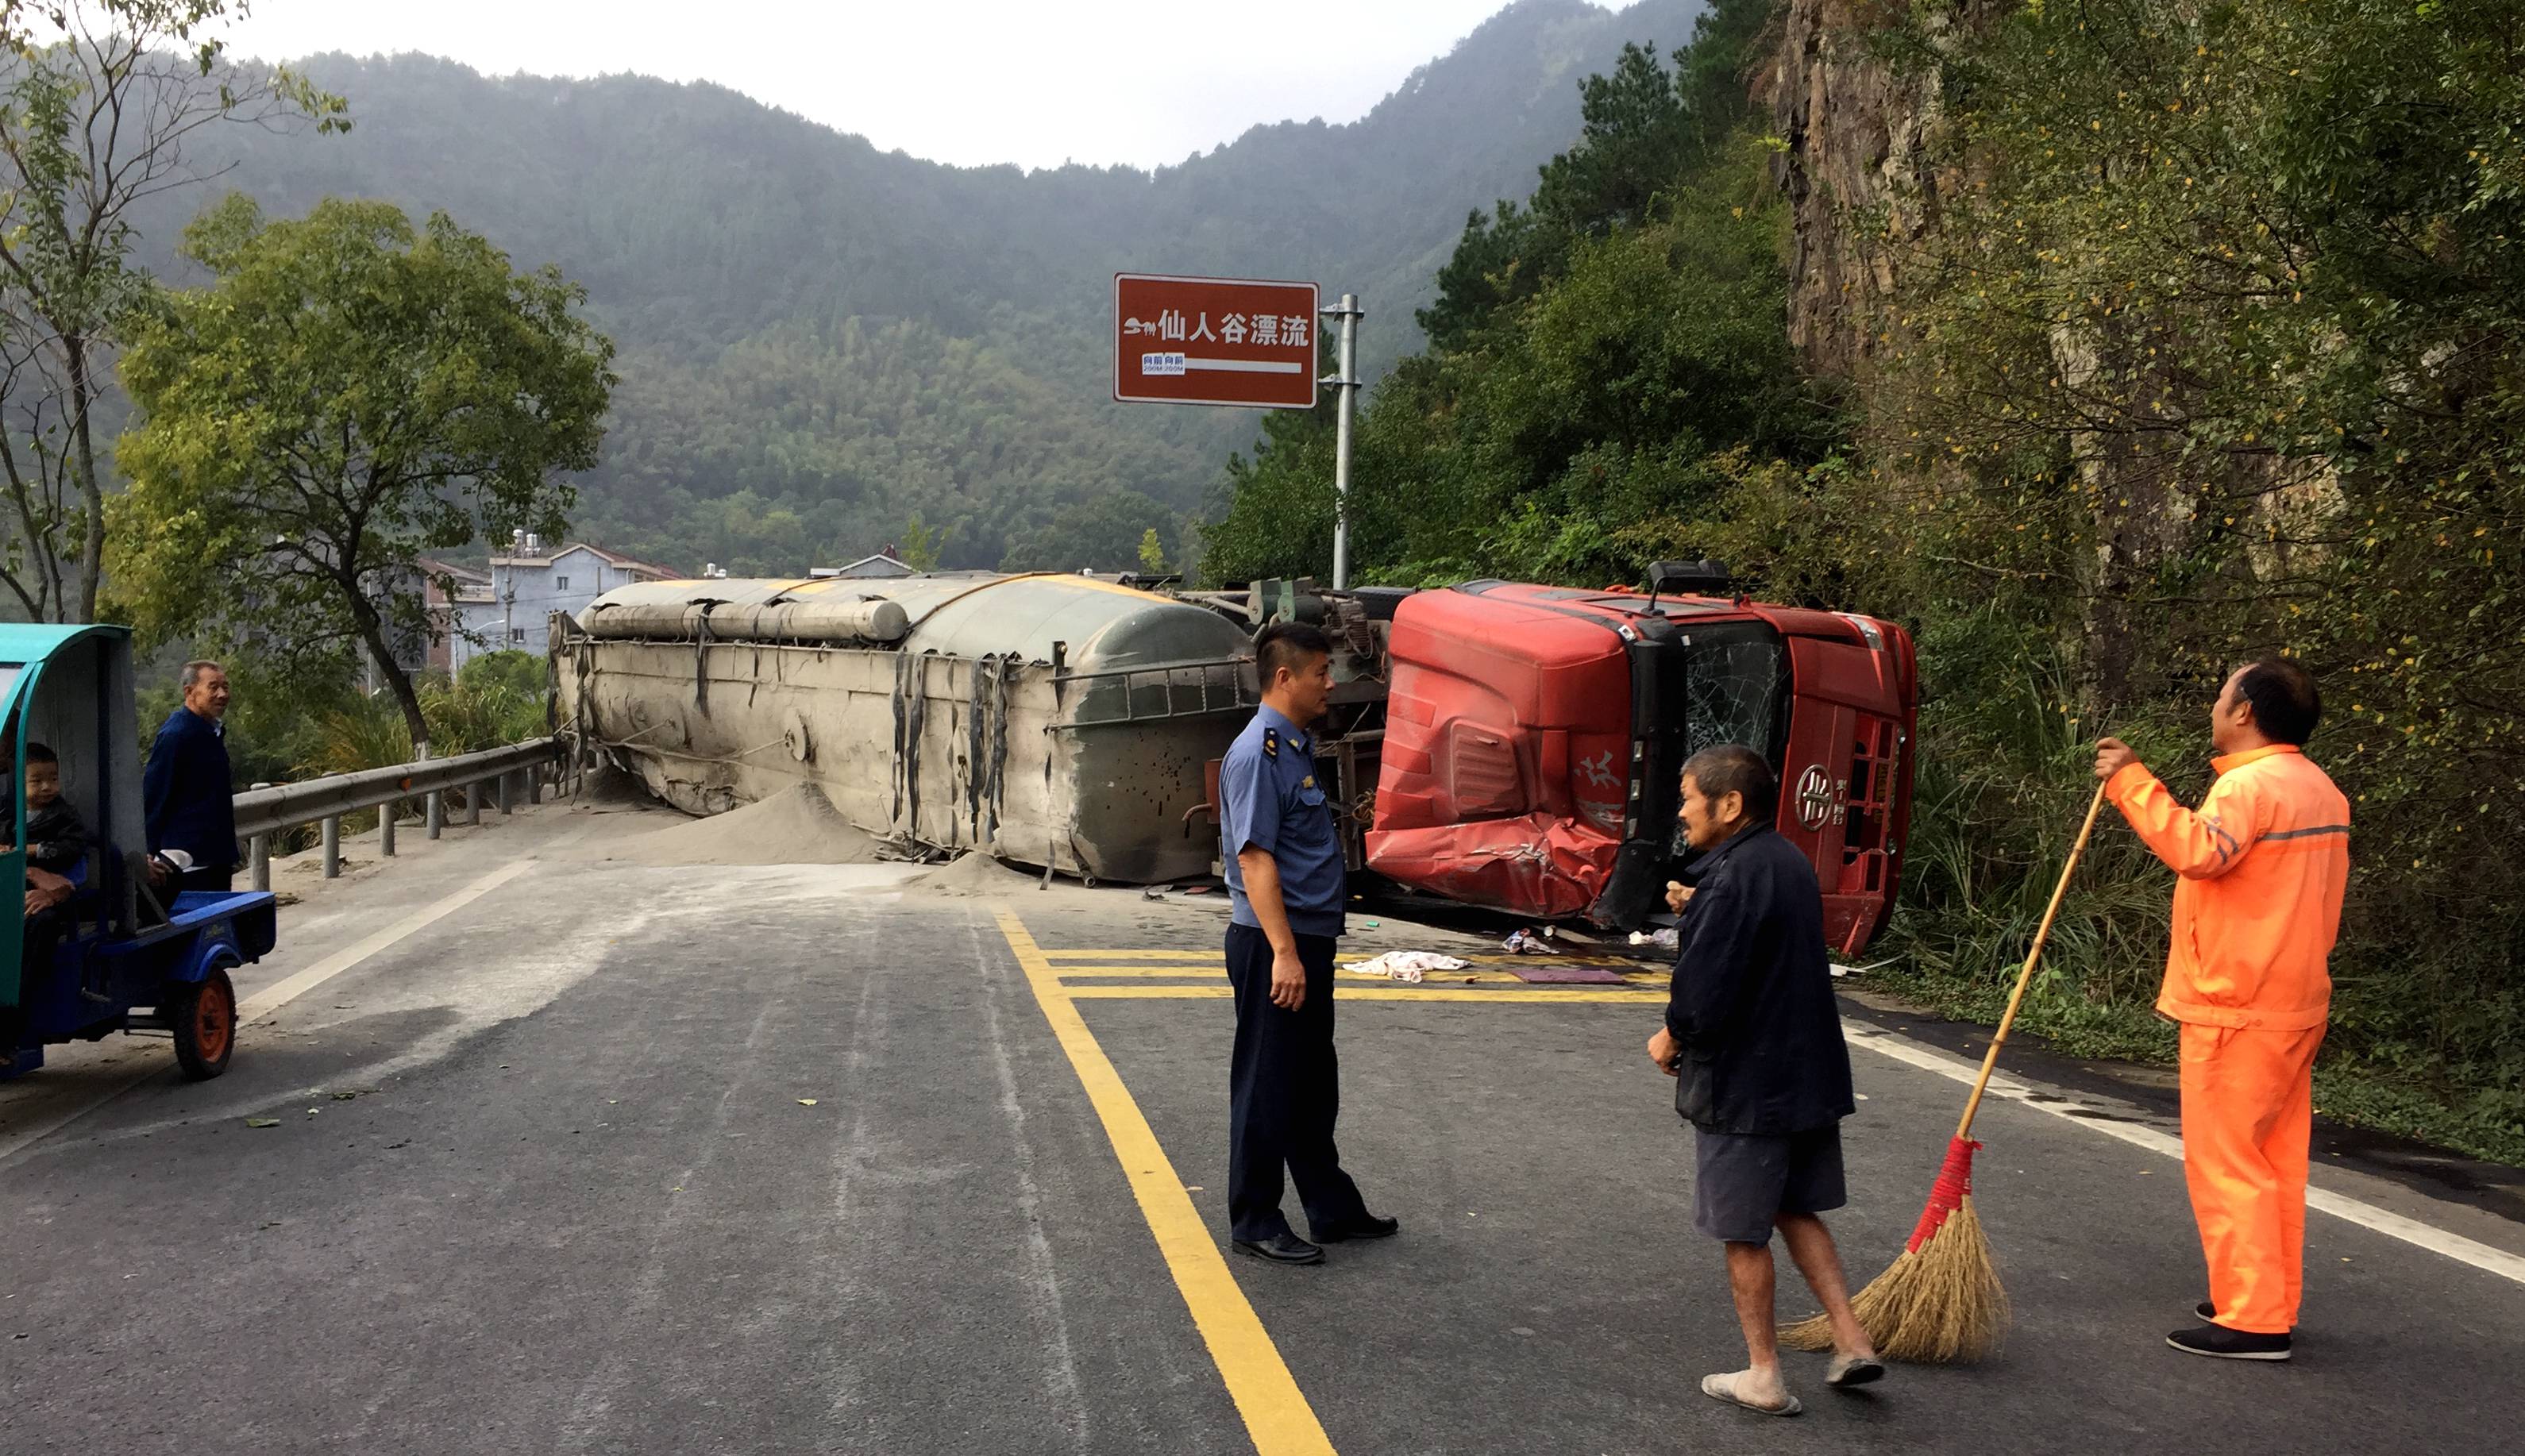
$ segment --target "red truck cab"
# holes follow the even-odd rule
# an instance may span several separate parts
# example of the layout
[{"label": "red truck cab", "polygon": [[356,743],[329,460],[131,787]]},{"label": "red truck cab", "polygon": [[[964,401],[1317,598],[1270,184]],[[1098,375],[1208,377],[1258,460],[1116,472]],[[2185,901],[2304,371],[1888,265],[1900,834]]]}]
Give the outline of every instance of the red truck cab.
[{"label": "red truck cab", "polygon": [[1822,889],[1827,941],[1843,954],[1857,953],[1891,915],[1911,795],[1917,661],[1905,630],[1876,618],[1708,597],[1665,597],[1486,581],[1405,597],[1393,613],[1386,721],[1373,813],[1364,841],[1367,866],[1392,880],[1449,898],[1549,918],[1580,916],[1609,929],[1633,929],[1663,908],[1663,885],[1689,857],[1678,829],[1679,767],[1695,751],[1719,743],[1748,743],[1767,756],[1781,787],[1775,824],[1813,863]]}]

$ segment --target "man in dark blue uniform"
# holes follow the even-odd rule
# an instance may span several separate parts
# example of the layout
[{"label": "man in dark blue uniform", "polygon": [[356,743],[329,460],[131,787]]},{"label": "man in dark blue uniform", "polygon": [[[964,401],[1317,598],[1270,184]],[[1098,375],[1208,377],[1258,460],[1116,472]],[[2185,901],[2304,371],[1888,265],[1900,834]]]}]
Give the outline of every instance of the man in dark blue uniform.
[{"label": "man in dark blue uniform", "polygon": [[187,661],[181,672],[182,701],[158,731],[147,757],[142,786],[147,845],[153,856],[167,849],[182,850],[192,864],[173,884],[177,891],[228,891],[237,859],[229,761],[223,736],[223,719],[230,698],[227,677],[219,662]]},{"label": "man in dark blue uniform", "polygon": [[[1228,751],[1220,773],[1222,857],[1233,907],[1224,951],[1238,1017],[1231,1063],[1228,1195],[1232,1238],[1238,1249],[1274,1262],[1309,1265],[1323,1260],[1322,1243],[1393,1235],[1399,1222],[1371,1215],[1339,1160],[1333,1135],[1339,1108],[1332,999],[1335,943],[1344,928],[1345,865],[1327,795],[1315,776],[1310,726],[1324,714],[1331,690],[1330,645],[1321,630],[1284,622],[1264,629],[1256,646],[1263,705]],[[1281,1209],[1284,1163],[1310,1220],[1313,1243],[1297,1238]]]},{"label": "man in dark blue uniform", "polygon": [[1668,1075],[1680,1078],[1676,1108],[1696,1129],[1695,1227],[1723,1243],[1733,1298],[1749,1350],[1748,1369],[1705,1378],[1704,1393],[1767,1414],[1794,1415],[1802,1408],[1782,1379],[1774,1322],[1774,1266],[1769,1244],[1775,1228],[1830,1319],[1835,1349],[1826,1383],[1843,1388],[1881,1380],[1884,1370],[1853,1312],[1838,1253],[1820,1214],[1847,1201],[1838,1122],[1855,1110],[1851,1072],[1823,941],[1819,884],[1807,857],[1769,826],[1776,791],[1768,763],[1748,746],[1722,745],[1697,752],[1682,768],[1681,817],[1688,844],[1701,853],[1691,869],[1694,888],[1669,887],[1669,903],[1679,910],[1678,953],[1664,1024],[1649,1043],[1650,1057]]}]

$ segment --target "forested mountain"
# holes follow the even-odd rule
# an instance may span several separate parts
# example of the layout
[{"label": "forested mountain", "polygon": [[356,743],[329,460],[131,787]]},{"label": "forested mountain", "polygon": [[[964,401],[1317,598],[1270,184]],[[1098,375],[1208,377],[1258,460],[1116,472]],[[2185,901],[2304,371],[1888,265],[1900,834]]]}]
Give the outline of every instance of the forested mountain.
[{"label": "forested mountain", "polygon": [[[1686,40],[1700,0],[1647,0],[1617,14],[1578,0],[1516,0],[1353,124],[1278,121],[1153,174],[1126,168],[955,169],[889,152],[715,86],[621,75],[590,80],[487,76],[432,57],[307,58],[299,68],[350,101],[357,126],[345,137],[241,131],[208,143],[236,150],[220,185],[250,192],[271,215],[299,215],[326,194],[389,199],[418,214],[441,208],[528,265],[555,264],[591,290],[590,315],[617,339],[621,378],[601,466],[581,482],[578,529],[619,549],[691,567],[713,559],[739,571],[785,571],[880,548],[919,514],[952,564],[994,564],[1010,554],[1123,565],[1148,525],[1174,546],[1227,455],[1257,433],[1253,413],[1111,404],[1108,318],[1113,271],[1155,270],[1309,278],[1363,297],[1362,360],[1373,368],[1419,344],[1412,320],[1472,210],[1532,189],[1536,168],[1577,136],[1580,79],[1610,67],[1624,42]],[[148,221],[150,262],[182,282],[172,249],[184,218],[216,195],[196,190]]]}]

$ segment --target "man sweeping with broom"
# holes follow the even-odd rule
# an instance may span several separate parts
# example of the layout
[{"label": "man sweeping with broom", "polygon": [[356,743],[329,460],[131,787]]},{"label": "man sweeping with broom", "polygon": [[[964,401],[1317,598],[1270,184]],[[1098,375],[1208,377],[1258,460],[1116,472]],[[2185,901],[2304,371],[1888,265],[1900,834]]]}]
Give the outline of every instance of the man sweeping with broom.
[{"label": "man sweeping with broom", "polygon": [[1677,1110],[1696,1126],[1695,1226],[1723,1242],[1734,1302],[1748,1347],[1749,1369],[1705,1378],[1704,1393],[1766,1414],[1795,1415],[1803,1408],[1782,1379],[1774,1322],[1775,1270],[1769,1243],[1775,1228],[1827,1314],[1835,1355],[1826,1382],[1839,1388],[1874,1382],[1885,1372],[1852,1311],[1837,1248],[1819,1214],[1846,1202],[1838,1122],[1855,1109],[1851,1073],[1823,941],[1818,881],[1807,857],[1768,825],[1776,794],[1768,764],[1752,749],[1730,744],[1699,752],[1683,766],[1681,815],[1688,844],[1701,852],[1693,891],[1670,890],[1670,901],[1683,913],[1666,1023],[1648,1043],[1651,1059],[1668,1075],[1679,1077]]},{"label": "man sweeping with broom", "polygon": [[2326,963],[2338,932],[2348,869],[2349,804],[2327,775],[2301,752],[2321,714],[2316,683],[2302,665],[2273,657],[2240,669],[2227,680],[2210,714],[2217,779],[2197,811],[2185,809],[2118,738],[2099,743],[2094,773],[2140,837],[2180,877],[2173,898],[2171,952],[2156,1009],[2180,1025],[2180,1092],[2186,1178],[2206,1261],[2210,1297],[2196,1310],[2205,1324],[2173,1333],[2167,1343],[2187,1353],[2227,1359],[2287,1360],[2301,1301],[2303,1225],[2312,1112],[2311,1070],[2326,1030],[2330,986]]}]

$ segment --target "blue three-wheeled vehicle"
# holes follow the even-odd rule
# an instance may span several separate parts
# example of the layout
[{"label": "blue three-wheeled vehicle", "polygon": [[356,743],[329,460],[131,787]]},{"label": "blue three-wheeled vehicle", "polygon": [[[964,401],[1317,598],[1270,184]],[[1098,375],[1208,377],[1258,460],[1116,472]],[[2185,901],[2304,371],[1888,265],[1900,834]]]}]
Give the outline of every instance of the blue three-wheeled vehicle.
[{"label": "blue three-wheeled vehicle", "polygon": [[[146,845],[129,633],[115,626],[0,624],[0,767],[8,776],[9,833],[0,856],[0,887],[26,886],[25,897],[0,888],[0,1081],[39,1068],[45,1045],[125,1033],[169,1036],[185,1076],[208,1079],[225,1070],[237,1037],[237,998],[229,971],[260,958],[274,945],[274,899],[268,892],[169,894],[152,883]],[[70,823],[60,806],[74,810],[84,837],[29,844],[30,817],[48,826]],[[30,816],[28,750],[36,748],[35,789],[45,800]]]}]

